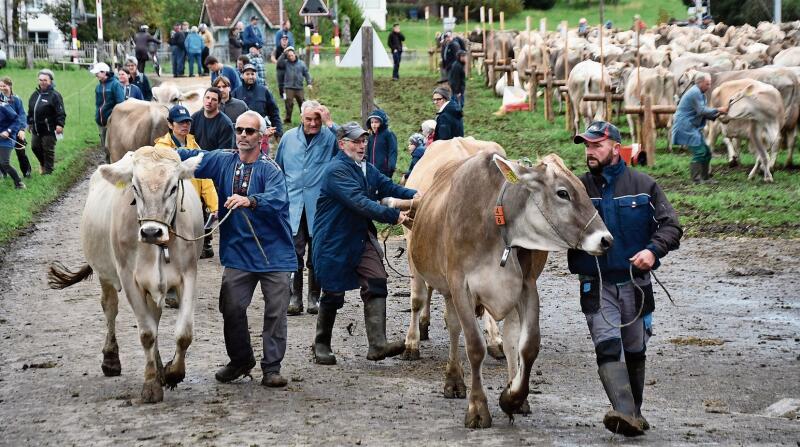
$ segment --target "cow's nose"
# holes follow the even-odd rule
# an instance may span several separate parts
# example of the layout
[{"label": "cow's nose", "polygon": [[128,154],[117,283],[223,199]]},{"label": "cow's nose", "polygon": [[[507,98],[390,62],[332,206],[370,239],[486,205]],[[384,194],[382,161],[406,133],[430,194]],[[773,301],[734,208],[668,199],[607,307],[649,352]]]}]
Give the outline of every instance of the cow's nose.
[{"label": "cow's nose", "polygon": [[603,236],[601,239],[601,244],[602,248],[607,250],[608,249],[612,246],[613,242],[613,238],[614,237],[609,234],[608,236]]},{"label": "cow's nose", "polygon": [[140,230],[142,237],[147,240],[157,239],[161,237],[163,233],[162,229],[158,227],[145,227]]}]

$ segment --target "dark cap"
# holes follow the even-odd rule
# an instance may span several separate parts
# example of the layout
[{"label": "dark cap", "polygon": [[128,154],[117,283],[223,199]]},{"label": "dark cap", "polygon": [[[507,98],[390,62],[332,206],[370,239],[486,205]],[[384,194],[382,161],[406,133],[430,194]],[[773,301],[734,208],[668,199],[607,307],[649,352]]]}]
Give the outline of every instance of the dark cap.
[{"label": "dark cap", "polygon": [[253,47],[258,49],[262,48],[262,44],[258,42],[256,42],[252,44],[251,47]]},{"label": "dark cap", "polygon": [[603,121],[594,121],[589,125],[584,133],[576,135],[573,140],[575,144],[579,144],[587,142],[599,142],[608,139],[610,139],[620,143],[621,139],[620,133],[616,126],[610,123]]},{"label": "dark cap", "polygon": [[342,125],[338,130],[337,135],[337,139],[345,139],[354,140],[359,138],[364,135],[369,133],[361,127],[358,123],[354,122],[349,122]]},{"label": "dark cap", "polygon": [[181,105],[176,105],[171,108],[169,112],[168,119],[170,122],[179,123],[179,122],[192,121],[191,115],[187,108]]},{"label": "dark cap", "polygon": [[242,73],[246,72],[247,70],[251,70],[257,73],[257,71],[256,67],[252,64],[245,64],[242,69]]}]

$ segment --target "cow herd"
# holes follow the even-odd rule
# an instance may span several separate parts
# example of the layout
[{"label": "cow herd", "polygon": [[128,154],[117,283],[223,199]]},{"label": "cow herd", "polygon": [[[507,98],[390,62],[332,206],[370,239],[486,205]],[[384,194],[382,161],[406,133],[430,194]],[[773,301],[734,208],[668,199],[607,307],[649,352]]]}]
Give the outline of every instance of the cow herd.
[{"label": "cow herd", "polygon": [[[601,103],[581,100],[588,94],[599,94],[604,86],[623,96],[624,108],[637,107],[648,97],[653,105],[674,106],[693,82],[698,72],[710,73],[712,84],[706,95],[710,107],[730,103],[734,109],[720,120],[709,122],[705,130],[707,144],[713,148],[719,135],[727,148],[729,162],[733,165],[739,164],[739,146],[744,140],[757,159],[749,178],[762,169],[764,181],[770,182],[779,148],[787,150],[786,166],[791,166],[800,109],[800,21],[778,24],[763,22],[757,25],[729,26],[721,23],[707,28],[660,25],[644,30],[638,34],[631,30],[601,30],[595,26],[581,33],[576,29],[560,32],[500,31],[487,38],[486,59],[501,60],[513,57],[513,67],[524,84],[534,81],[533,74],[548,72],[556,79],[564,79],[575,130],[595,119],[610,119]],[[656,128],[671,128],[672,116],[662,113],[656,120]],[[637,121],[628,115],[631,137],[636,141]],[[493,87],[506,82],[502,79],[495,82],[494,73],[487,73]],[[561,104],[561,94],[554,95]]]}]

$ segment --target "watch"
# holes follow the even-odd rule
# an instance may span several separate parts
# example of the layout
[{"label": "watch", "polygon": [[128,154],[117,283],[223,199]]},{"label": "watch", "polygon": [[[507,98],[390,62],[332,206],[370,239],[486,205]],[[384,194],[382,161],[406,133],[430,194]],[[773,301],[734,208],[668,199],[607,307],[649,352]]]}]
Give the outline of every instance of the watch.
[{"label": "watch", "polygon": [[250,202],[249,208],[253,209],[257,207],[257,199],[254,197],[256,196],[248,196],[248,199]]}]

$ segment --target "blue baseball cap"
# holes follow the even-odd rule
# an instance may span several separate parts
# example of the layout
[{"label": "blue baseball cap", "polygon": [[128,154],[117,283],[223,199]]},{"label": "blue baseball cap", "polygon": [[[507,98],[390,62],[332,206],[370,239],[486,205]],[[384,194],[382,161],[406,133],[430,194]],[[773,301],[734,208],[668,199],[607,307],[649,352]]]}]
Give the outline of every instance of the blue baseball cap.
[{"label": "blue baseball cap", "polygon": [[576,135],[572,141],[576,144],[580,144],[588,142],[599,142],[607,139],[611,139],[619,143],[621,142],[621,136],[617,127],[610,123],[603,121],[593,121],[586,129],[584,133]]},{"label": "blue baseball cap", "polygon": [[187,108],[181,105],[176,105],[171,108],[169,112],[168,119],[170,122],[179,123],[179,122],[192,121],[191,115]]}]

